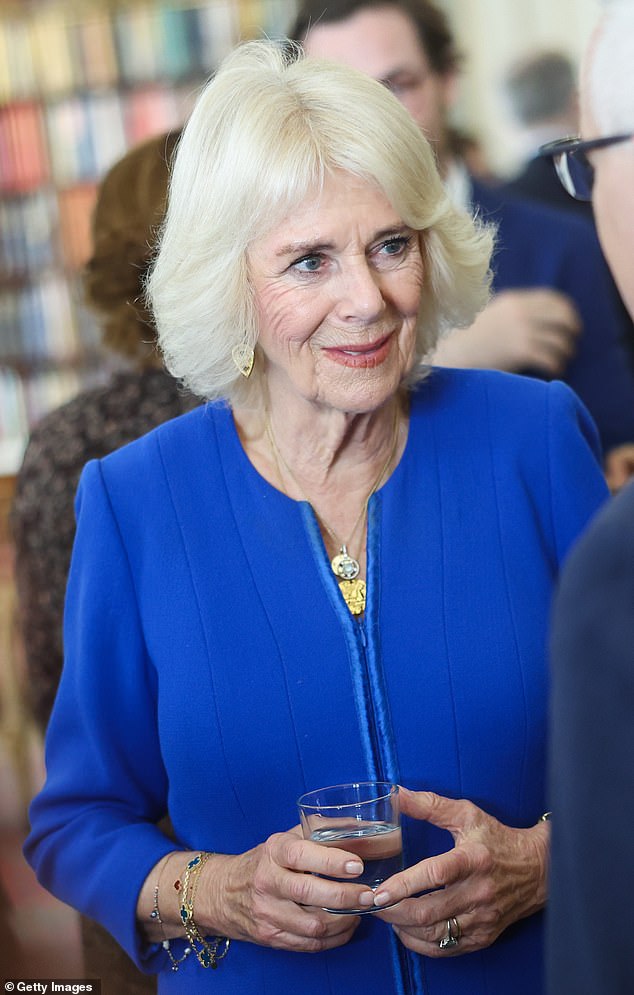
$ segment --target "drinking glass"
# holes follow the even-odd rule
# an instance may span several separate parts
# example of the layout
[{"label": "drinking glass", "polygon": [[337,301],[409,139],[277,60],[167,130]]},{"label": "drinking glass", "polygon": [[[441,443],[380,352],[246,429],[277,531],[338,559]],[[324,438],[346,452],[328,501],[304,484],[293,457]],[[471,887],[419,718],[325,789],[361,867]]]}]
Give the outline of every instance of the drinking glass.
[{"label": "drinking glass", "polygon": [[[402,841],[398,785],[383,781],[364,781],[325,787],[303,794],[298,801],[303,837],[325,846],[338,847],[355,854],[363,861],[364,870],[353,882],[365,885],[375,891],[383,881],[403,869]],[[340,909],[325,909],[330,912],[341,914],[364,914],[380,910],[375,906],[370,908]]]}]

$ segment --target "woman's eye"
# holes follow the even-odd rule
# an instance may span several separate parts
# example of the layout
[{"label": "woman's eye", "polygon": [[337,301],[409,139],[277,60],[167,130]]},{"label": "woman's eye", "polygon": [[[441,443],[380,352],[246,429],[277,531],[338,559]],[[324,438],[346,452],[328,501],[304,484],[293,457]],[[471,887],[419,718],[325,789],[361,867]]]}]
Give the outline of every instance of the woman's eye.
[{"label": "woman's eye", "polygon": [[406,236],[401,236],[389,240],[382,245],[381,248],[387,255],[397,255],[402,253],[409,244],[410,238]]},{"label": "woman's eye", "polygon": [[311,254],[303,257],[292,264],[292,268],[300,272],[309,273],[313,273],[318,272],[323,262],[323,260],[321,256],[317,254]]},{"label": "woman's eye", "polygon": [[376,256],[380,259],[391,258],[399,258],[405,254],[411,242],[411,236],[399,236],[388,239],[377,246],[373,253]]}]

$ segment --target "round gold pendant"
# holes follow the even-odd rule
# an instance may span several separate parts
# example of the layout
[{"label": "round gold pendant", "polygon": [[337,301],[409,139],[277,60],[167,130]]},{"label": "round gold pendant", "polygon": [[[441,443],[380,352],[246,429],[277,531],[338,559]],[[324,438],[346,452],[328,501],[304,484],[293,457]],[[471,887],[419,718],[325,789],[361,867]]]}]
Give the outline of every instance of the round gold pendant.
[{"label": "round gold pendant", "polygon": [[350,581],[354,580],[358,575],[360,571],[359,562],[348,554],[344,546],[342,551],[335,556],[331,561],[331,567],[334,573],[343,580]]},{"label": "round gold pendant", "polygon": [[364,612],[366,604],[366,585],[364,581],[359,579],[341,580],[338,585],[346,603],[350,611],[353,615],[358,615]]}]

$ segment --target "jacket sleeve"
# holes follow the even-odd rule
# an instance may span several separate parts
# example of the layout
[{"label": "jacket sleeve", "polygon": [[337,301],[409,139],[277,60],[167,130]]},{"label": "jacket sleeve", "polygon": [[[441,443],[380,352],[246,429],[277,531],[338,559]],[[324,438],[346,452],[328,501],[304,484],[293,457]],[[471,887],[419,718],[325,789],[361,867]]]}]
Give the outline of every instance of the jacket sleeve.
[{"label": "jacket sleeve", "polygon": [[556,380],[548,386],[548,461],[550,480],[550,513],[557,559],[560,566],[573,544],[585,529],[593,516],[610,494],[601,467],[601,449],[596,425],[583,404],[571,389]]},{"label": "jacket sleeve", "polygon": [[136,926],[136,906],[140,888],[156,861],[176,847],[155,825],[166,812],[167,780],[160,752],[156,716],[156,678],[146,649],[129,563],[106,491],[99,462],[90,462],[82,475],[76,501],[77,529],[67,590],[65,628],[65,663],[46,739],[47,780],[30,809],[31,830],[23,850],[43,886],[63,901],[103,924],[144,971],[159,970],[166,956],[159,946],[145,944]]}]

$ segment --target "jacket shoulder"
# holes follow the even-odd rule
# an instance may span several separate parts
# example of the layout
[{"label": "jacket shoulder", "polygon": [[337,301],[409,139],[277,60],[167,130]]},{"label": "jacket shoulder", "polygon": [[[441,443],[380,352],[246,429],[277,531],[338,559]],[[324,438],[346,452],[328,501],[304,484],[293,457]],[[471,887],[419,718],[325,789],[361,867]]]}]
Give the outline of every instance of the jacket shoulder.
[{"label": "jacket shoulder", "polygon": [[540,239],[553,239],[557,242],[576,245],[578,252],[579,242],[598,247],[598,240],[592,220],[568,211],[561,207],[536,201],[501,188],[498,189],[475,181],[473,187],[473,204],[484,219],[493,221],[503,233],[505,228],[514,229],[520,227]]}]

